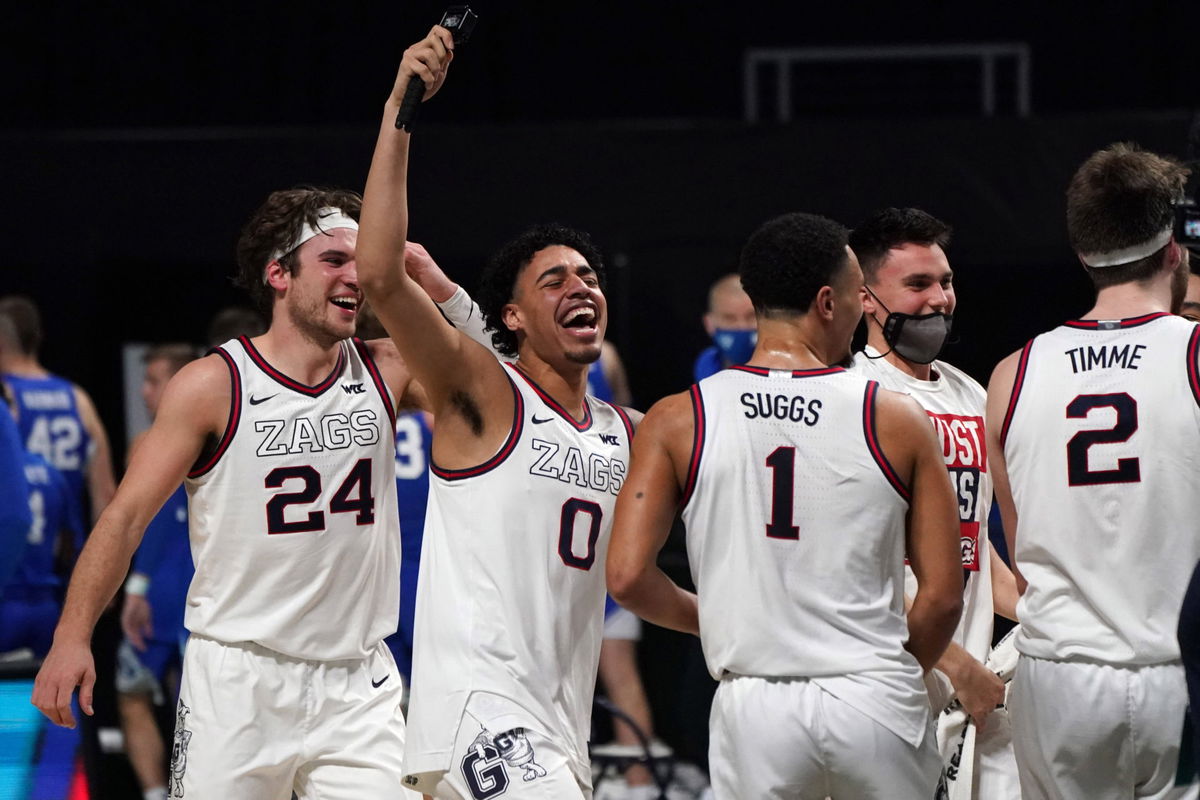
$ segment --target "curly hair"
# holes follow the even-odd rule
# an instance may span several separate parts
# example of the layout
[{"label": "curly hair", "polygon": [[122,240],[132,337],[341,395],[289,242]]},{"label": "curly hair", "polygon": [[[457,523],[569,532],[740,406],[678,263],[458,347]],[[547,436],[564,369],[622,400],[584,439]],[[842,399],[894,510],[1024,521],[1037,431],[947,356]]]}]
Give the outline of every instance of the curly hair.
[{"label": "curly hair", "polygon": [[914,244],[928,247],[934,245],[944,248],[948,246],[952,235],[952,229],[950,225],[920,209],[888,207],[874,212],[850,232],[848,242],[859,261],[865,277],[869,281],[873,279],[886,258],[889,250],[905,244]]},{"label": "curly hair", "polygon": [[[1090,156],[1075,173],[1067,190],[1067,229],[1072,248],[1079,254],[1100,253],[1135,246],[1151,239],[1174,222],[1174,204],[1182,198],[1189,169],[1179,162],[1141,149],[1133,143],[1118,143],[1100,150]],[[1165,247],[1153,254],[1128,264],[1099,268],[1085,267],[1097,289],[1119,284],[1147,279],[1162,266]]]},{"label": "curly hair", "polygon": [[[318,210],[328,207],[338,208],[355,220],[359,218],[362,201],[360,194],[352,191],[305,186],[273,192],[255,212],[242,230],[236,249],[238,271],[233,282],[247,291],[259,312],[269,319],[272,312],[274,293],[263,279],[264,271],[274,252],[295,240],[304,224],[318,228]],[[280,265],[290,272],[299,265],[293,249],[279,259]]]},{"label": "curly hair", "polygon": [[476,298],[488,330],[492,332],[493,345],[499,353],[509,357],[517,356],[518,336],[503,323],[503,308],[512,301],[517,279],[522,269],[529,264],[536,253],[548,247],[560,245],[575,249],[595,272],[602,292],[606,286],[606,272],[600,252],[587,233],[555,223],[532,226],[501,247],[490,259],[482,274]]},{"label": "curly hair", "polygon": [[775,310],[790,313],[806,313],[820,288],[830,284],[836,272],[847,263],[847,228],[834,221],[820,216],[801,213],[791,213],[770,220],[751,235],[741,253],[740,270],[742,285],[760,316]]}]

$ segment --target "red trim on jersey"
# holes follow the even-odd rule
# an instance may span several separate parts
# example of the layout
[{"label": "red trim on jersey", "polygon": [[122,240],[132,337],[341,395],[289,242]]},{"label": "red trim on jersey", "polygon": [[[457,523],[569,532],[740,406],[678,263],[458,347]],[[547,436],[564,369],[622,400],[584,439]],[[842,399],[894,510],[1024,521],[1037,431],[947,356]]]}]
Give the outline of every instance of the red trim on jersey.
[{"label": "red trim on jersey", "polygon": [[1062,323],[1066,327],[1081,329],[1100,329],[1102,325],[1106,329],[1113,327],[1112,323],[1117,323],[1116,327],[1124,329],[1139,326],[1162,317],[1173,316],[1165,312],[1155,312],[1144,315],[1117,320],[1073,320]]},{"label": "red trim on jersey", "polygon": [[632,448],[632,440],[634,433],[634,429],[631,421],[625,409],[618,405],[607,401],[601,400],[601,401],[613,408],[617,413],[623,423],[627,433],[629,443]]},{"label": "red trim on jersey", "polygon": [[872,456],[889,482],[901,497],[906,501],[911,501],[911,491],[898,476],[887,458],[878,442],[876,433],[875,412],[875,400],[880,385],[874,381],[868,381],[864,394],[863,413],[863,427],[865,439]]},{"label": "red trim on jersey", "polygon": [[396,411],[391,400],[387,387],[378,368],[365,343],[360,339],[356,337],[351,340],[363,361],[370,375],[375,386],[382,398],[390,420],[393,437],[396,430]]},{"label": "red trim on jersey", "polygon": [[1200,406],[1200,366],[1197,361],[1200,357],[1200,324],[1191,334],[1187,351],[1187,372],[1191,389],[1195,400]]},{"label": "red trim on jersey", "polygon": [[[830,367],[791,370],[791,376],[795,378],[814,377],[834,374],[847,371],[841,367],[834,366]],[[728,369],[746,372],[761,376],[769,376],[772,370],[771,368],[741,365],[728,367]]]},{"label": "red trim on jersey", "polygon": [[680,509],[686,506],[692,495],[697,481],[705,435],[705,414],[702,396],[698,384],[693,384],[690,389],[694,418],[694,431],[691,457],[686,481],[679,504]]},{"label": "red trim on jersey", "polygon": [[499,466],[514,450],[523,429],[524,417],[524,406],[523,397],[514,381],[506,372],[514,398],[513,420],[510,434],[497,453],[487,461],[475,467],[452,470],[439,467],[430,459],[430,468],[432,473],[445,480],[458,480],[477,476],[485,473]]},{"label": "red trim on jersey", "polygon": [[593,420],[589,404],[584,400],[584,421],[577,421],[552,397],[521,369],[510,363],[504,364],[511,369],[525,381],[550,409],[562,417],[578,431],[586,431],[592,426]]},{"label": "red trim on jersey", "polygon": [[242,343],[253,363],[269,377],[289,389],[311,397],[319,396],[331,387],[341,375],[345,366],[345,352],[339,344],[338,360],[330,374],[322,381],[314,386],[308,386],[298,382],[279,371],[269,364],[254,346],[248,337],[242,336],[237,340]]},{"label": "red trim on jersey", "polygon": [[1015,376],[1009,403],[1001,429],[999,439],[1001,446],[1005,445],[1011,421],[1021,392],[1032,347],[1034,340],[1032,339],[1027,342],[1022,351]]},{"label": "red trim on jersey", "polygon": [[198,478],[213,468],[229,446],[239,424],[242,407],[242,399],[243,395],[241,378],[237,368],[230,354],[220,347],[218,347],[209,352],[218,354],[225,362],[231,376],[231,389],[230,412],[226,427],[216,449],[206,462],[199,466],[194,465],[187,475],[188,478]]}]

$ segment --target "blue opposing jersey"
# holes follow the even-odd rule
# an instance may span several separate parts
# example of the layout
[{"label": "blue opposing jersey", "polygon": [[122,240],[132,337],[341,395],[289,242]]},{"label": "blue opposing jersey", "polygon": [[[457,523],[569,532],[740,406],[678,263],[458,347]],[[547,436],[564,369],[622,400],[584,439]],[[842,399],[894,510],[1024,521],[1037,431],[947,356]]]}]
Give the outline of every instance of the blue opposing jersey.
[{"label": "blue opposing jersey", "polygon": [[194,574],[188,531],[188,505],[186,489],[181,485],[170,497],[147,527],[142,543],[134,557],[133,570],[150,578],[146,598],[151,607],[153,634],[151,638],[156,641],[177,642],[184,634],[183,621],[187,591]]},{"label": "blue opposing jersey", "polygon": [[396,423],[396,481],[401,537],[401,587],[398,631],[386,639],[406,682],[411,674],[414,616],[419,566],[429,488],[429,465],[431,457],[432,432],[422,412],[399,414]]},{"label": "blue opposing jersey", "polygon": [[75,387],[69,380],[58,376],[33,377],[5,374],[5,379],[12,389],[18,405],[18,426],[25,449],[41,456],[63,475],[75,502],[82,503],[86,493],[85,471],[92,447],[91,438],[84,425],[76,402]]},{"label": "blue opposing jersey", "polygon": [[613,391],[602,368],[602,361],[598,359],[590,364],[587,376],[587,394],[609,403],[614,401]]},{"label": "blue opposing jersey", "polygon": [[11,416],[5,411],[0,410],[0,587],[13,575],[26,546],[26,535],[31,523],[27,486],[23,474],[24,451],[16,425]]},{"label": "blue opposing jersey", "polygon": [[56,589],[61,586],[61,580],[55,570],[55,555],[58,538],[61,533],[68,532],[74,541],[76,536],[82,536],[82,520],[78,514],[78,506],[71,501],[67,484],[62,474],[37,454],[26,453],[23,467],[25,484],[28,488],[32,523],[28,529],[26,550],[17,565],[15,574],[5,586],[4,595],[17,587],[27,590]]}]

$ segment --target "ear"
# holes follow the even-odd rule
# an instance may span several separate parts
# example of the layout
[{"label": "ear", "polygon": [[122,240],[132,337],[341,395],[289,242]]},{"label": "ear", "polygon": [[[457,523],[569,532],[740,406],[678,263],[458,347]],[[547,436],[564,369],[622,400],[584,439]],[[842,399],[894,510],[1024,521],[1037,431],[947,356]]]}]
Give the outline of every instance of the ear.
[{"label": "ear", "polygon": [[287,289],[290,282],[290,272],[281,265],[278,260],[274,259],[267,264],[265,269],[266,283],[273,289],[282,291]]},{"label": "ear", "polygon": [[708,312],[703,315],[702,319],[703,327],[710,338],[713,336],[716,330],[716,325],[714,317],[711,312]]},{"label": "ear", "polygon": [[1186,262],[1185,256],[1183,252],[1184,249],[1175,239],[1173,235],[1169,244],[1173,246],[1168,247],[1165,259],[1165,265],[1169,271],[1173,272]]},{"label": "ear", "polygon": [[509,330],[516,332],[523,328],[523,317],[520,308],[514,303],[509,303],[503,307],[501,318],[504,324]]},{"label": "ear", "polygon": [[869,292],[864,284],[859,290],[860,300],[862,304],[864,315],[870,315],[875,314],[878,309],[874,296]]},{"label": "ear", "polygon": [[819,314],[820,318],[826,321],[832,320],[833,316],[835,301],[833,288],[827,285],[820,288],[813,302],[812,308]]}]

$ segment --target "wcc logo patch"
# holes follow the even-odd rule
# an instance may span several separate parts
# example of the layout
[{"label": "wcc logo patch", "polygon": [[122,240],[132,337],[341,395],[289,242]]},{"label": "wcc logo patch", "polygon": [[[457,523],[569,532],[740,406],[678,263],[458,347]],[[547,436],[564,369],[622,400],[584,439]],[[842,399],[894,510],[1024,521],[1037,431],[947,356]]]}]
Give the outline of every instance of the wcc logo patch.
[{"label": "wcc logo patch", "polygon": [[481,731],[472,743],[462,761],[462,772],[474,800],[487,800],[503,795],[507,790],[511,779],[509,771],[519,774],[524,782],[529,782],[546,775],[546,770],[535,761],[535,754],[523,728],[516,728],[494,736],[486,729]]}]

